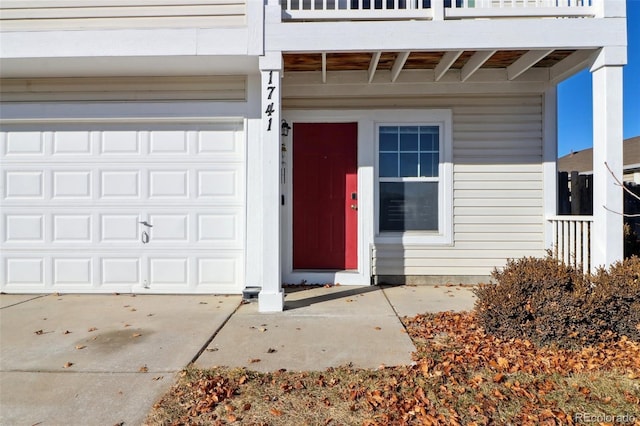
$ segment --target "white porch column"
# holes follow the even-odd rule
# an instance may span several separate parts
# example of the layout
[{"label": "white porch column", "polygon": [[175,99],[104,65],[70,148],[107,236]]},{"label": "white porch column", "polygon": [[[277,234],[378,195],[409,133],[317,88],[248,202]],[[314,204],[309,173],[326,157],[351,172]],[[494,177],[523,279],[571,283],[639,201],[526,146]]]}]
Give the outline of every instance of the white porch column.
[{"label": "white porch column", "polygon": [[281,287],[280,186],[279,174],[280,170],[280,156],[281,86],[282,60],[281,52],[265,52],[265,56],[260,56],[262,110],[262,165],[263,169],[262,178],[263,205],[262,216],[262,287],[258,299],[260,312],[275,312],[282,311],[284,306],[284,294]]},{"label": "white porch column", "polygon": [[603,48],[591,69],[593,84],[593,164],[594,175],[593,204],[592,269],[602,266],[606,267],[623,258],[623,189],[615,185],[615,180],[607,168],[608,167],[618,179],[622,180],[623,162],[622,142],[623,138],[623,80],[622,66],[626,61],[626,49],[623,53],[618,49]]},{"label": "white porch column", "polygon": [[557,184],[557,87],[554,85],[548,88],[544,93],[543,102],[543,183],[545,234],[545,249],[553,249],[554,239],[553,228],[553,224],[545,219],[557,215],[557,195],[558,191]]}]

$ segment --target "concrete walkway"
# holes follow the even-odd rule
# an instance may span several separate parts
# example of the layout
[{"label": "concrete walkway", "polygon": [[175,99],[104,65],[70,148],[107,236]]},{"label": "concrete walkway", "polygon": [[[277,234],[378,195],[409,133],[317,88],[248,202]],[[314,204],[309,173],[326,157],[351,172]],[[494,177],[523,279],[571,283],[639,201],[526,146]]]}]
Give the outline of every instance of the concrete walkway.
[{"label": "concrete walkway", "polygon": [[194,361],[197,367],[242,366],[262,372],[282,368],[290,370],[321,370],[327,367],[351,364],[357,367],[372,368],[409,363],[413,346],[398,317],[431,311],[472,309],[474,298],[468,287],[337,287],[288,289],[284,313],[259,314],[256,303],[241,304],[240,296],[62,295],[0,295],[0,425],[140,425],[155,402],[174,382],[176,373]]}]

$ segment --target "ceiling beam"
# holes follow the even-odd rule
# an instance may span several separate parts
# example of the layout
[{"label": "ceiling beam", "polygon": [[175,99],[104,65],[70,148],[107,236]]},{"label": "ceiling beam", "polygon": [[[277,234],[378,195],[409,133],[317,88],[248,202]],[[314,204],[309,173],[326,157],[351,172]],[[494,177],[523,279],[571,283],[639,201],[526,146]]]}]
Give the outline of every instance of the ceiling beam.
[{"label": "ceiling beam", "polygon": [[507,74],[508,80],[513,80],[518,77],[532,67],[542,59],[554,51],[551,49],[549,50],[533,50],[529,51],[523,55],[511,65],[507,67]]},{"label": "ceiling beam", "polygon": [[463,67],[461,71],[461,81],[465,81],[473,75],[489,58],[495,54],[496,50],[490,50],[488,51],[479,51],[472,56]]},{"label": "ceiling beam", "polygon": [[373,53],[369,67],[368,72],[368,81],[370,84],[373,80],[382,52],[378,50],[378,52]]},{"label": "ceiling beam", "polygon": [[327,77],[327,63],[326,52],[322,52],[322,82],[325,83],[326,83]]},{"label": "ceiling beam", "polygon": [[586,67],[590,64],[594,53],[592,50],[578,50],[561,61],[552,66],[549,71],[550,82],[558,83]]},{"label": "ceiling beam", "polygon": [[391,82],[395,82],[399,75],[403,67],[411,52],[406,50],[405,52],[400,52],[396,58],[396,59],[391,70]]},{"label": "ceiling beam", "polygon": [[434,73],[435,71],[435,81],[439,81],[455,62],[458,58],[463,52],[463,50],[459,50],[457,51],[449,51],[445,53],[438,64],[435,68]]}]

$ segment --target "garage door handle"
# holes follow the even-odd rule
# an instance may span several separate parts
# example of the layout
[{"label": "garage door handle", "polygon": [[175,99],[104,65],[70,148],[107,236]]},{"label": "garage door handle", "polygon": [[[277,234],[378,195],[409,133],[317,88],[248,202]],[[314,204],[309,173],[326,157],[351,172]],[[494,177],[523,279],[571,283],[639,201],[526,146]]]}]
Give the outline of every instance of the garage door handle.
[{"label": "garage door handle", "polygon": [[145,231],[143,231],[141,236],[141,240],[143,244],[147,244],[149,241],[149,234]]},{"label": "garage door handle", "polygon": [[150,224],[146,221],[139,221],[139,223],[145,226],[151,228],[149,227],[153,227],[154,226]]}]

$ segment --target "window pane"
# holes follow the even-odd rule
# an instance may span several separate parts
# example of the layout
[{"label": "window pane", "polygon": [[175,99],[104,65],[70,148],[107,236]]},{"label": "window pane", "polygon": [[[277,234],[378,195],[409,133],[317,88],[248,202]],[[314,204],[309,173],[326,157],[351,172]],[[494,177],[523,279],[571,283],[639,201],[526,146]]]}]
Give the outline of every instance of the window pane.
[{"label": "window pane", "polygon": [[439,151],[439,131],[438,127],[432,126],[427,127],[420,127],[420,150],[424,152],[425,151]]},{"label": "window pane", "polygon": [[418,158],[419,158],[417,153],[400,153],[400,177],[418,177]]},{"label": "window pane", "polygon": [[420,176],[425,177],[437,177],[438,175],[439,157],[438,153],[429,153],[425,154],[420,154]]},{"label": "window pane", "polygon": [[398,177],[398,153],[380,153],[379,166],[379,177]]},{"label": "window pane", "polygon": [[380,182],[380,231],[406,231],[410,230],[433,231],[438,231],[438,182]]},{"label": "window pane", "polygon": [[400,127],[400,151],[418,151],[418,127]]},{"label": "window pane", "polygon": [[398,126],[385,126],[380,128],[379,141],[379,151],[391,151],[398,152]]}]

